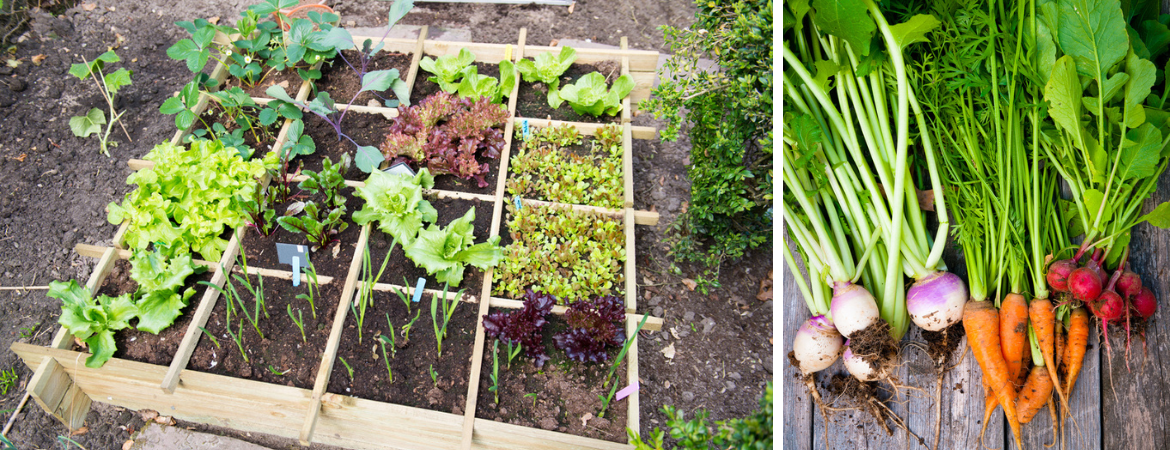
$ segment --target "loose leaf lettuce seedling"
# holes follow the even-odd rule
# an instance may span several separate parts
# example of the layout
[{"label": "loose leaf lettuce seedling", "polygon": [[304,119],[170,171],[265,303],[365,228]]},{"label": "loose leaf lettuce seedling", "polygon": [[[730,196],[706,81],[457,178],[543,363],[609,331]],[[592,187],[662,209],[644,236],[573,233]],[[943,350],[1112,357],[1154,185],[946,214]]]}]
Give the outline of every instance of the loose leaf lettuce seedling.
[{"label": "loose leaf lettuce seedling", "polygon": [[455,93],[458,88],[458,82],[464,76],[465,70],[475,61],[475,55],[463,47],[456,55],[444,55],[434,59],[425,56],[420,60],[419,67],[426,71],[436,75],[428,78],[429,81],[439,84],[441,90],[450,93]]},{"label": "loose leaf lettuce seedling", "polygon": [[85,342],[92,355],[86,359],[86,367],[99,368],[116,352],[116,345],[113,332],[129,327],[129,321],[138,315],[138,310],[128,293],[117,297],[100,296],[96,299],[90,296],[87,290],[74,280],[67,282],[51,281],[48,296],[62,301],[62,312],[58,322],[67,329],[75,337]]},{"label": "loose leaf lettuce seedling", "polygon": [[[98,133],[101,154],[108,156],[109,135],[115,122],[121,126],[127,138],[132,142],[131,138],[120,120],[124,112],[117,112],[114,103],[114,99],[121,88],[131,84],[132,71],[122,68],[108,74],[102,73],[105,63],[119,62],[121,60],[112,49],[97,57],[94,61],[87,61],[82,57],[83,63],[73,64],[69,70],[70,74],[82,80],[92,77],[109,108],[109,120],[99,108],[92,108],[86,115],[72,117],[69,122],[70,127],[74,135],[80,137],[87,137],[94,133]],[[104,134],[101,129],[101,125],[106,125]],[[118,144],[113,142],[114,147]]]},{"label": "loose leaf lettuce seedling", "polygon": [[516,83],[515,70],[513,64],[507,60],[502,60],[499,65],[500,75],[499,79],[485,75],[479,75],[475,66],[469,66],[465,71],[464,76],[457,86],[457,92],[460,97],[469,97],[475,99],[482,97],[488,98],[493,103],[502,103],[503,97],[510,95]]},{"label": "loose leaf lettuce seedling", "polygon": [[132,266],[130,276],[138,285],[136,305],[139,311],[136,329],[156,334],[172,325],[195,292],[195,288],[188,288],[179,292],[188,276],[205,271],[204,267],[196,266],[192,261],[192,255],[186,252],[174,257],[170,252],[157,247],[152,253],[141,249],[135,250],[130,259]]},{"label": "loose leaf lettuce seedling", "polygon": [[552,94],[558,90],[560,77],[571,65],[577,58],[575,49],[564,46],[556,56],[551,52],[547,52],[537,55],[533,60],[523,59],[516,63],[516,67],[523,76],[524,81],[531,83],[540,82],[548,84],[550,99]]},{"label": "loose leaf lettuce seedling", "polygon": [[356,224],[364,225],[377,220],[379,230],[383,231],[405,246],[413,242],[425,223],[433,223],[437,218],[437,212],[429,202],[423,198],[423,191],[434,187],[434,178],[426,168],[422,168],[414,177],[402,174],[388,174],[381,171],[373,171],[363,187],[357,188],[357,194],[366,200],[362,209],[354,213],[353,218]]},{"label": "loose leaf lettuce seedling", "polygon": [[410,244],[404,246],[405,255],[432,275],[436,275],[436,281],[457,287],[462,280],[465,266],[470,264],[483,270],[494,266],[504,259],[503,250],[498,246],[499,236],[494,236],[484,243],[474,244],[474,227],[475,209],[471,208],[464,216],[452,222],[444,229],[432,224],[426,229],[419,232],[417,239]]},{"label": "loose leaf lettuce seedling", "polygon": [[550,92],[549,103],[554,109],[559,107],[563,101],[567,101],[575,112],[594,116],[609,115],[616,115],[622,109],[621,100],[627,96],[634,87],[634,83],[631,77],[624,75],[615,80],[612,88],[608,88],[603,75],[597,71],[581,77],[575,84],[565,86],[555,94]]}]

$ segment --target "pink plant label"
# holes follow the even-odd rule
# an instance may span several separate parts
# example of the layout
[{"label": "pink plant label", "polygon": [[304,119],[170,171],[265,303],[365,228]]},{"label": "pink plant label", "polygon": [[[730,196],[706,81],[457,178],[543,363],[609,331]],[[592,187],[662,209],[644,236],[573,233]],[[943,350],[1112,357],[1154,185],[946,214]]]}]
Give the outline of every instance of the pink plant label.
[{"label": "pink plant label", "polygon": [[621,400],[635,392],[639,390],[640,387],[638,382],[636,380],[635,382],[617,392],[615,397],[617,400]]}]

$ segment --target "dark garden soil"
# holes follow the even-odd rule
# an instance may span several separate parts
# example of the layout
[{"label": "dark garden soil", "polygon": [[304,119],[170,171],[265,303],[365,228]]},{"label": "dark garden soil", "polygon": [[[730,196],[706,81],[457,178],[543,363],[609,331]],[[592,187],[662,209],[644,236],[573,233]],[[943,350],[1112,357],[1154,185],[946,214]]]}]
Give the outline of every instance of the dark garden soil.
[{"label": "dark garden soil", "polygon": [[[350,66],[357,69],[361,69],[361,63],[359,58],[360,52],[352,50],[346,50],[333,60],[331,65],[327,64],[322,67],[322,79],[315,81],[318,92],[328,92],[335,103],[339,105],[349,104],[354,94],[361,88],[362,80]],[[366,71],[397,69],[401,80],[405,80],[409,74],[411,59],[411,54],[393,53],[381,51],[367,64]],[[381,99],[395,99],[392,89],[388,89],[384,91],[379,91],[377,96],[371,91],[363,92],[353,101],[352,105],[386,107]],[[373,99],[377,104],[368,104]]]},{"label": "dark garden soil", "polygon": [[[411,90],[411,104],[414,105],[419,103],[426,98],[440,91],[439,85],[428,78],[436,76],[420,67],[414,83]],[[499,68],[498,64],[494,64],[481,62],[473,62],[478,74],[490,76],[499,79]],[[426,57],[436,58],[436,55],[423,55]]]},{"label": "dark garden soil", "polygon": [[[492,210],[492,203],[486,201],[439,198],[432,195],[427,199],[437,211],[438,220],[436,224],[441,227],[445,227],[453,221],[461,217],[471,208],[475,207],[474,234],[476,243],[486,242],[489,236]],[[401,245],[395,245],[386,266],[386,270],[380,278],[378,282],[402,286],[404,282],[409,286],[414,287],[420,277],[426,279],[426,289],[442,290],[443,285],[435,280],[435,275],[428,275],[426,270],[407,258]],[[371,230],[369,241],[371,263],[374,267],[375,274],[381,267],[393,238],[376,228]],[[450,288],[451,293],[464,288],[464,294],[477,297],[481,294],[484,272],[480,269],[470,265],[465,268],[464,277],[459,286]]]},{"label": "dark garden soil", "polygon": [[[352,219],[352,213],[364,206],[364,200],[356,195],[355,190],[351,188],[343,188],[340,194],[347,198],[344,220],[348,225],[346,229],[335,236],[334,242],[310,254],[310,259],[318,275],[337,277],[344,279],[348,272],[361,231],[361,226],[355,224]],[[282,243],[307,246],[311,248],[312,244],[303,234],[290,232],[276,223],[267,237],[248,226],[241,243],[241,251],[246,258],[247,266],[288,271],[293,270],[290,264],[280,264],[275,244]],[[278,217],[285,214],[290,204],[300,200],[321,202],[324,194],[309,194],[298,189],[294,183],[291,190],[297,197],[275,207]]]},{"label": "dark garden soil", "polygon": [[[488,390],[493,386],[490,377],[493,370],[492,339],[485,341],[476,417],[530,427],[625,443],[628,406],[624,400],[612,400],[602,419],[598,417],[604,404],[597,395],[606,395],[609,389],[603,385],[621,347],[613,348],[608,352],[610,359],[605,363],[579,363],[567,358],[565,352],[554,347],[553,336],[568,327],[561,317],[549,315],[549,324],[544,329],[544,348],[551,359],[539,370],[522,351],[508,366],[506,346],[500,342],[497,357],[499,368],[499,404],[496,403],[496,394]],[[628,384],[626,362],[620,361],[614,373],[614,381],[619,391]]]},{"label": "dark garden soil", "polygon": [[[262,98],[270,98],[265,91],[270,87],[276,85],[282,86],[290,97],[296,97],[304,82],[295,69],[287,69],[283,71],[269,71],[269,68],[265,67],[266,73],[261,80],[257,81],[254,85],[250,86],[244,83],[239,79],[229,75],[223,84],[220,89],[225,90],[238,86],[251,97]],[[208,65],[213,66],[215,61]]]},{"label": "dark garden soil", "polygon": [[[346,362],[335,361],[328,388],[328,392],[462,415],[465,406],[471,357],[474,345],[478,304],[460,301],[456,308],[442,343],[443,355],[438,354],[433,323],[429,308],[434,297],[426,295],[408,311],[406,306],[393,292],[375,292],[372,306],[367,307],[362,328],[362,338],[359,343],[357,314],[350,310],[337,355]],[[392,354],[391,344],[385,344],[394,380],[390,380],[378,336],[390,334],[387,316],[393,325],[397,352]],[[408,342],[400,329],[413,320]],[[438,324],[442,327],[442,306],[437,304]],[[432,368],[436,379],[430,378]],[[347,365],[353,370],[351,378]]]},{"label": "dark garden soil", "polygon": [[[474,179],[464,179],[452,174],[440,174],[435,176],[435,184],[434,189],[453,191],[466,192],[485,195],[495,195],[499,176],[500,164],[500,158],[485,159],[481,156],[476,159],[481,163],[486,163],[488,168],[483,177],[487,185],[480,187],[478,181]],[[417,170],[416,165],[412,164],[412,168]]]},{"label": "dark garden soil", "polygon": [[[337,280],[320,286],[314,302],[317,314],[314,319],[310,303],[295,296],[309,293],[309,283],[303,283],[298,287],[293,287],[290,281],[266,276],[263,281],[264,306],[259,314],[258,326],[264,337],[258,335],[249,320],[240,314],[239,303],[232,315],[230,325],[233,333],[240,337],[248,357],[246,362],[235,342],[227,330],[227,298],[221,295],[204,328],[215,340],[209,339],[206,335],[201,338],[187,366],[188,370],[192,370],[308,389],[312,389],[321,358],[328,339],[334,314],[340,297],[343,280]],[[233,277],[231,281],[250,315],[254,311],[255,299],[245,286]],[[288,314],[290,304],[293,314],[303,321],[304,341],[300,329]],[[260,276],[252,275],[247,277],[254,289],[260,290]],[[225,282],[225,292],[231,290]]]},{"label": "dark garden soil", "polygon": [[[246,130],[243,134],[244,144],[252,149],[254,155],[261,156],[270,151],[271,147],[280,131],[283,121],[278,121],[270,126],[264,127],[257,122],[255,126],[255,133]],[[216,123],[223,125],[226,132],[230,133],[241,127],[218,107],[210,106],[216,104],[212,101],[208,108],[195,123],[192,130],[207,129],[208,133],[204,138],[211,139],[211,128]]]},{"label": "dark garden soil", "polygon": [[[97,0],[93,9],[71,6],[63,14],[33,13],[28,32],[11,57],[22,64],[14,68],[0,63],[0,260],[0,286],[35,286],[73,278],[84,282],[98,261],[73,252],[76,243],[108,245],[118,226],[106,222],[105,205],[122,198],[133,186],[125,185],[128,159],[139,158],[175,134],[173,117],[160,114],[157,108],[192,78],[184,63],[166,57],[167,48],[190,34],[173,24],[178,21],[217,17],[230,22],[252,2],[213,0],[202,2],[120,2]],[[700,274],[699,268],[682,263],[678,276],[671,271],[666,239],[673,223],[689,202],[690,143],[685,138],[679,142],[634,141],[635,208],[660,212],[659,225],[637,227],[639,311],[666,318],[663,332],[644,333],[640,344],[642,433],[666,425],[662,405],[673,405],[691,414],[698,408],[708,409],[711,421],[743,416],[755,409],[765,382],[773,377],[773,301],[755,299],[762,281],[768,280],[773,261],[770,247],[725,264],[719,279],[722,286],[707,295],[687,289],[680,281]],[[629,36],[631,48],[666,50],[659,25],[686,26],[692,23],[695,6],[690,2],[578,0],[573,14],[559,6],[419,3],[400,23],[470,30],[472,42],[515,43],[519,26],[528,27],[528,44],[547,45],[558,39],[575,39],[616,46],[621,36]],[[15,368],[19,381],[0,400],[0,412],[18,407],[32,373],[8,348],[15,341],[47,345],[56,330],[61,303],[36,290],[0,292],[0,369]],[[90,60],[113,46],[123,61],[106,67],[133,69],[133,83],[120,91],[117,102],[132,142],[118,129],[112,135],[111,157],[100,155],[96,140],[74,137],[67,126],[69,118],[106,104],[90,81],[62,75],[83,56]],[[134,412],[96,401],[87,418],[88,433],[70,437],[88,449],[118,449],[143,422]],[[19,412],[7,437],[21,449],[59,447],[57,437],[70,431],[30,401]],[[383,25],[391,2],[344,2],[334,5],[345,23],[364,28]],[[296,447],[294,440],[181,421],[180,426],[236,437],[273,448]],[[219,355],[239,354],[221,330]],[[664,127],[645,113],[634,119],[636,125]],[[677,353],[670,360],[661,351],[672,343]],[[325,313],[325,301],[318,303],[318,317]],[[319,358],[307,357],[312,371]],[[319,146],[327,140],[314,136]]]},{"label": "dark garden soil", "polygon": [[[548,103],[548,86],[543,83],[534,83],[524,82],[521,77],[521,83],[516,106],[516,116],[521,118],[548,119],[576,122],[597,123],[615,123],[620,122],[620,113],[615,116],[604,115],[597,117],[579,114],[566,102],[562,103],[560,107],[554,110]],[[620,63],[613,61],[605,61],[596,65],[586,64],[573,64],[561,75],[560,87],[575,83],[581,77],[592,72],[600,72],[607,77],[607,82],[611,84],[614,79],[621,75],[621,68]]]},{"label": "dark garden soil", "polygon": [[[336,164],[341,160],[342,155],[348,154],[352,160],[356,152],[355,141],[357,145],[379,147],[385,138],[386,130],[390,124],[390,120],[379,114],[348,112],[341,123],[342,132],[355,142],[340,137],[329,122],[312,113],[305,113],[303,119],[305,127],[304,134],[312,138],[317,150],[313,154],[298,156],[290,166],[290,171],[295,170],[298,164],[303,161],[305,170],[319,171],[322,167],[324,158],[328,158]],[[346,179],[363,181],[368,177],[358,169],[356,164],[352,164],[344,175]],[[338,120],[340,113],[334,115],[333,120]]]},{"label": "dark garden soil", "polygon": [[[131,328],[115,331],[115,341],[118,347],[113,357],[166,366],[170,364],[192,319],[193,314],[208,287],[198,284],[199,281],[210,281],[213,272],[206,273],[189,276],[181,293],[188,288],[193,288],[196,292],[188,300],[188,304],[170,327],[163,330],[157,335]],[[124,294],[131,294],[137,290],[138,286],[130,277],[131,263],[127,260],[118,260],[98,292],[99,295],[117,296]]]}]

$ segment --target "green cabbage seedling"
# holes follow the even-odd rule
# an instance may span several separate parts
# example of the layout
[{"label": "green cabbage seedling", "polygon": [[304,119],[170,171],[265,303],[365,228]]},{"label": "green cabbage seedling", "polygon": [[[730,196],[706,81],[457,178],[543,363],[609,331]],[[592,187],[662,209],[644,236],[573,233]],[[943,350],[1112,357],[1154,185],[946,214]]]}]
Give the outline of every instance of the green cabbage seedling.
[{"label": "green cabbage seedling", "polygon": [[554,94],[550,90],[549,103],[553,108],[558,108],[563,101],[567,101],[575,112],[582,115],[587,114],[594,116],[609,115],[616,115],[622,109],[621,100],[631,92],[635,84],[629,75],[623,75],[614,81],[612,88],[607,89],[606,78],[597,71],[584,76],[577,80],[576,84],[565,86]]}]

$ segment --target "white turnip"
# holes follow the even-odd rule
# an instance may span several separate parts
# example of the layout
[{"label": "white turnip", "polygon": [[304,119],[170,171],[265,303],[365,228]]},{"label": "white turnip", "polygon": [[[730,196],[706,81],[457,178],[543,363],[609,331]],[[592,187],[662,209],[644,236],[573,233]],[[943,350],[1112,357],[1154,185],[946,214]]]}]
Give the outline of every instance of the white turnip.
[{"label": "white turnip", "polygon": [[830,309],[832,320],[840,334],[848,338],[854,333],[870,326],[880,319],[878,306],[873,295],[865,288],[856,284],[844,282],[839,282],[834,285]]},{"label": "white turnip", "polygon": [[829,368],[840,354],[845,340],[829,319],[824,316],[815,316],[808,319],[799,329],[793,341],[793,356],[796,360],[802,373],[808,375]]}]

